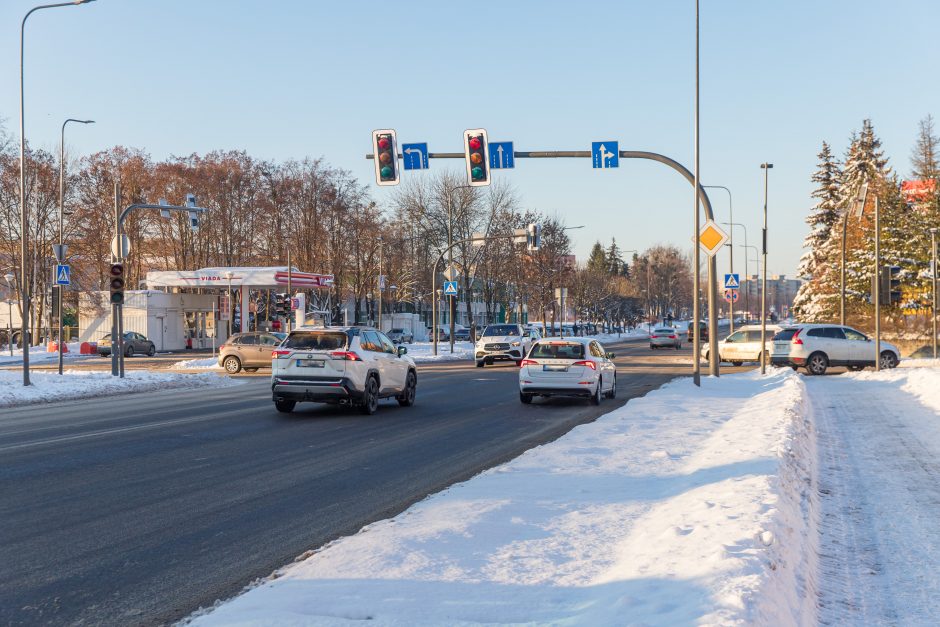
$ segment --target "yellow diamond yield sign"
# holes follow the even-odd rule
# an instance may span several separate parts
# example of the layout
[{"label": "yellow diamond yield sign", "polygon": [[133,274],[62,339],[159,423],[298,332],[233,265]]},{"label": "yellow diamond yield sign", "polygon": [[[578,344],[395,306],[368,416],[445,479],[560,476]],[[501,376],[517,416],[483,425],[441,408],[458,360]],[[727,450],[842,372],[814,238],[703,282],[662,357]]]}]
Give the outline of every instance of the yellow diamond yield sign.
[{"label": "yellow diamond yield sign", "polygon": [[714,256],[725,243],[728,239],[728,234],[718,227],[714,221],[708,220],[702,227],[700,231],[699,242],[700,248],[710,256]]}]

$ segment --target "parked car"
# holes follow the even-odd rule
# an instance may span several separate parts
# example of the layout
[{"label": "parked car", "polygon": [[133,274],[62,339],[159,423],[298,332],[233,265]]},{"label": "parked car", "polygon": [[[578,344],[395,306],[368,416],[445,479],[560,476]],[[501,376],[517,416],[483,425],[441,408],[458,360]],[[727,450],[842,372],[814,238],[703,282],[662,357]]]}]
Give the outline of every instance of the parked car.
[{"label": "parked car", "polygon": [[[740,365],[746,361],[760,361],[761,345],[761,325],[746,325],[718,342],[719,356],[721,361],[729,362],[735,365]],[[778,325],[766,325],[766,350],[768,357],[773,351],[773,337],[782,330]],[[709,356],[709,348],[707,344],[703,350],[703,358],[707,360]]]},{"label": "parked car", "polygon": [[235,333],[225,341],[219,348],[218,364],[230,374],[236,374],[243,369],[248,372],[255,372],[262,367],[271,367],[272,361],[272,351],[285,339],[277,337],[284,334],[257,332]]},{"label": "parked car", "polygon": [[522,361],[519,373],[520,402],[530,404],[535,396],[564,396],[587,397],[595,405],[599,405],[603,397],[616,398],[616,367],[613,362],[614,354],[606,352],[598,341],[586,338],[574,337],[564,339],[554,337],[537,340]]},{"label": "parked car", "polygon": [[532,331],[526,331],[520,324],[491,324],[485,328],[478,339],[474,349],[477,368],[486,365],[491,365],[496,361],[514,361],[518,366],[532,345]]},{"label": "parked car", "polygon": [[276,410],[289,414],[298,402],[308,401],[356,406],[366,415],[375,414],[380,398],[395,398],[401,406],[409,407],[415,403],[417,376],[415,363],[408,355],[405,346],[396,347],[386,335],[374,329],[359,327],[301,327],[291,332],[273,354],[272,371],[272,395]]},{"label": "parked car", "polygon": [[669,327],[659,327],[653,329],[650,335],[650,349],[663,348],[675,348],[677,351],[681,346],[681,340],[677,329]]},{"label": "parked car", "polygon": [[[124,353],[125,357],[132,357],[136,354],[144,354],[148,356],[154,356],[156,352],[154,343],[141,334],[135,332],[129,331],[124,333]],[[109,333],[97,342],[97,351],[100,356],[107,356],[112,354],[112,347],[111,334]]]},{"label": "parked car", "polygon": [[393,328],[385,335],[396,344],[405,343],[413,343],[414,339],[412,333],[402,328]]},{"label": "parked car", "polygon": [[[773,337],[772,365],[789,366],[794,369],[805,367],[808,373],[814,375],[823,375],[830,366],[844,366],[851,370],[861,370],[866,367],[875,365],[874,342],[863,333],[850,327],[832,324],[802,324],[784,328]],[[879,365],[883,370],[896,367],[900,361],[900,351],[891,343],[882,341],[880,346]]]},{"label": "parked car", "polygon": [[[438,336],[437,338],[438,342],[447,342],[450,338],[449,325],[437,325],[437,332]],[[432,339],[433,342],[433,336]]]},{"label": "parked car", "polygon": [[464,327],[461,325],[455,327],[454,336],[455,341],[470,341],[470,330],[468,327]]},{"label": "parked car", "polygon": [[[708,331],[708,326],[706,321],[699,321],[699,333],[701,342],[709,342]],[[687,329],[687,342],[694,342],[694,322],[689,322]]]}]

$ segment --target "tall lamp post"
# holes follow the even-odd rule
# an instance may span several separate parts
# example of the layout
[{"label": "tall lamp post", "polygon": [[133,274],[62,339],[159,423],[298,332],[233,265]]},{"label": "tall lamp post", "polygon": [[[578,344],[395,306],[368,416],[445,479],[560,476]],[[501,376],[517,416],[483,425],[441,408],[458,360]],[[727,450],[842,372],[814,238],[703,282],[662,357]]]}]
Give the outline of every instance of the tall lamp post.
[{"label": "tall lamp post", "polygon": [[[747,247],[747,241],[748,239],[746,226],[742,223],[730,221],[728,222],[723,222],[723,224],[731,226],[740,226],[744,231],[744,239],[745,247]],[[750,315],[749,291],[749,285],[748,289],[745,293],[745,299],[747,311],[747,315],[745,320],[745,324],[747,323],[747,319]],[[747,255],[745,255],[745,280],[749,280],[749,277],[747,263]],[[733,246],[733,238],[731,241],[732,248]],[[731,229],[732,235],[733,236],[733,229]],[[733,258],[733,252],[732,254],[732,260]]]},{"label": "tall lamp post", "polygon": [[[745,258],[745,266],[747,269],[747,264],[749,260],[753,260],[757,267],[757,274],[760,274],[761,266],[759,250],[757,246],[744,244],[746,245],[737,245],[746,249]],[[751,315],[751,311],[749,307],[749,289],[746,299],[748,301],[747,308],[748,306],[747,318],[749,319]],[[746,252],[753,249],[754,255],[753,259],[750,258]]]},{"label": "tall lamp post", "polygon": [[4,277],[10,291],[6,304],[8,305],[8,343],[10,356],[13,357],[13,332],[12,321],[13,287],[13,280],[15,279],[15,275],[11,273],[6,273]]},{"label": "tall lamp post", "polygon": [[24,93],[24,38],[26,21],[32,13],[39,10],[84,4],[95,0],[72,0],[74,1],[36,6],[28,11],[21,22],[20,51],[20,192],[21,228],[21,287],[22,309],[21,340],[24,346],[23,355],[23,381],[24,387],[30,385],[29,371],[29,352],[28,348],[31,343],[29,333],[31,300],[29,282],[30,278],[28,238],[29,221],[26,203],[25,162],[25,116]]},{"label": "tall lamp post", "polygon": [[[65,177],[64,146],[66,125],[70,122],[85,124],[93,124],[95,120],[83,120],[68,118],[63,123],[61,129],[60,158],[59,205],[59,222],[58,226],[59,234],[58,248],[54,251],[58,264],[64,264],[66,260],[66,248],[64,242],[64,209]],[[58,329],[57,338],[58,360],[58,374],[63,375],[63,354],[64,350],[63,331],[63,285],[56,285],[56,295],[58,307]]]},{"label": "tall lamp post", "polygon": [[768,231],[767,227],[768,217],[768,187],[769,169],[773,168],[773,164],[764,162],[761,167],[764,171],[764,195],[763,218],[762,241],[762,258],[763,262],[762,275],[761,316],[761,373],[765,375],[767,362],[766,345],[766,313],[767,247]]},{"label": "tall lamp post", "polygon": [[[726,224],[734,224],[733,219],[733,206],[732,195],[730,189],[724,186],[718,185],[703,185],[702,188],[722,189],[726,191],[729,197],[729,220]],[[734,275],[733,254],[733,229],[730,230],[729,237],[730,242],[729,253],[729,272]],[[729,321],[730,326],[729,330],[730,334],[734,332],[734,305],[733,300],[729,302],[729,308],[730,312]]]},{"label": "tall lamp post", "polygon": [[937,307],[938,303],[937,286],[938,282],[937,249],[936,239],[937,227],[930,228],[931,240],[932,272],[932,344],[933,359],[937,359],[938,353],[938,316]]}]

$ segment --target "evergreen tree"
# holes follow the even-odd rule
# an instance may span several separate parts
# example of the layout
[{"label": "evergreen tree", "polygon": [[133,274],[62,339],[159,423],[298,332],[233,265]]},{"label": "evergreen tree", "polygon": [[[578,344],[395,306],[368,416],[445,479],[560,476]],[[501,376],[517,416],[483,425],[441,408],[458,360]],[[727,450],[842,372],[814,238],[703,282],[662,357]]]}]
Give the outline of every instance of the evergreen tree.
[{"label": "evergreen tree", "polygon": [[828,144],[823,141],[821,150],[818,154],[818,168],[811,179],[817,186],[812,195],[817,201],[806,220],[811,229],[802,246],[807,249],[800,261],[798,275],[805,280],[794,300],[794,312],[800,320],[811,321],[826,319],[838,305],[839,285],[837,272],[833,283],[832,265],[840,265],[840,248],[833,249],[830,243],[834,229],[841,238],[840,182],[842,174]]},{"label": "evergreen tree", "polygon": [[606,274],[608,269],[606,252],[599,241],[593,246],[587,262],[587,269],[598,274]]},{"label": "evergreen tree", "polygon": [[610,247],[606,251],[607,270],[610,275],[617,276],[624,275],[625,269],[625,263],[623,260],[621,251],[617,245],[615,238],[612,238]]}]

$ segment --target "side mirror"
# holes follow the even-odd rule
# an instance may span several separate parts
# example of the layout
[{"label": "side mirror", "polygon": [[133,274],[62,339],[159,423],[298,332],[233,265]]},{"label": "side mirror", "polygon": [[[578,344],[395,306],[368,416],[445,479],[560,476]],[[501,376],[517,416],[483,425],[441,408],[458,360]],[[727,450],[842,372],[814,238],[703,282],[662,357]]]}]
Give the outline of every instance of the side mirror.
[{"label": "side mirror", "polygon": [[399,357],[404,355],[407,354],[407,348],[403,346],[398,346],[397,348],[397,352]]},{"label": "side mirror", "polygon": [[616,357],[615,353],[611,352],[607,352],[609,353],[606,353],[606,358],[609,359],[613,359]]}]

